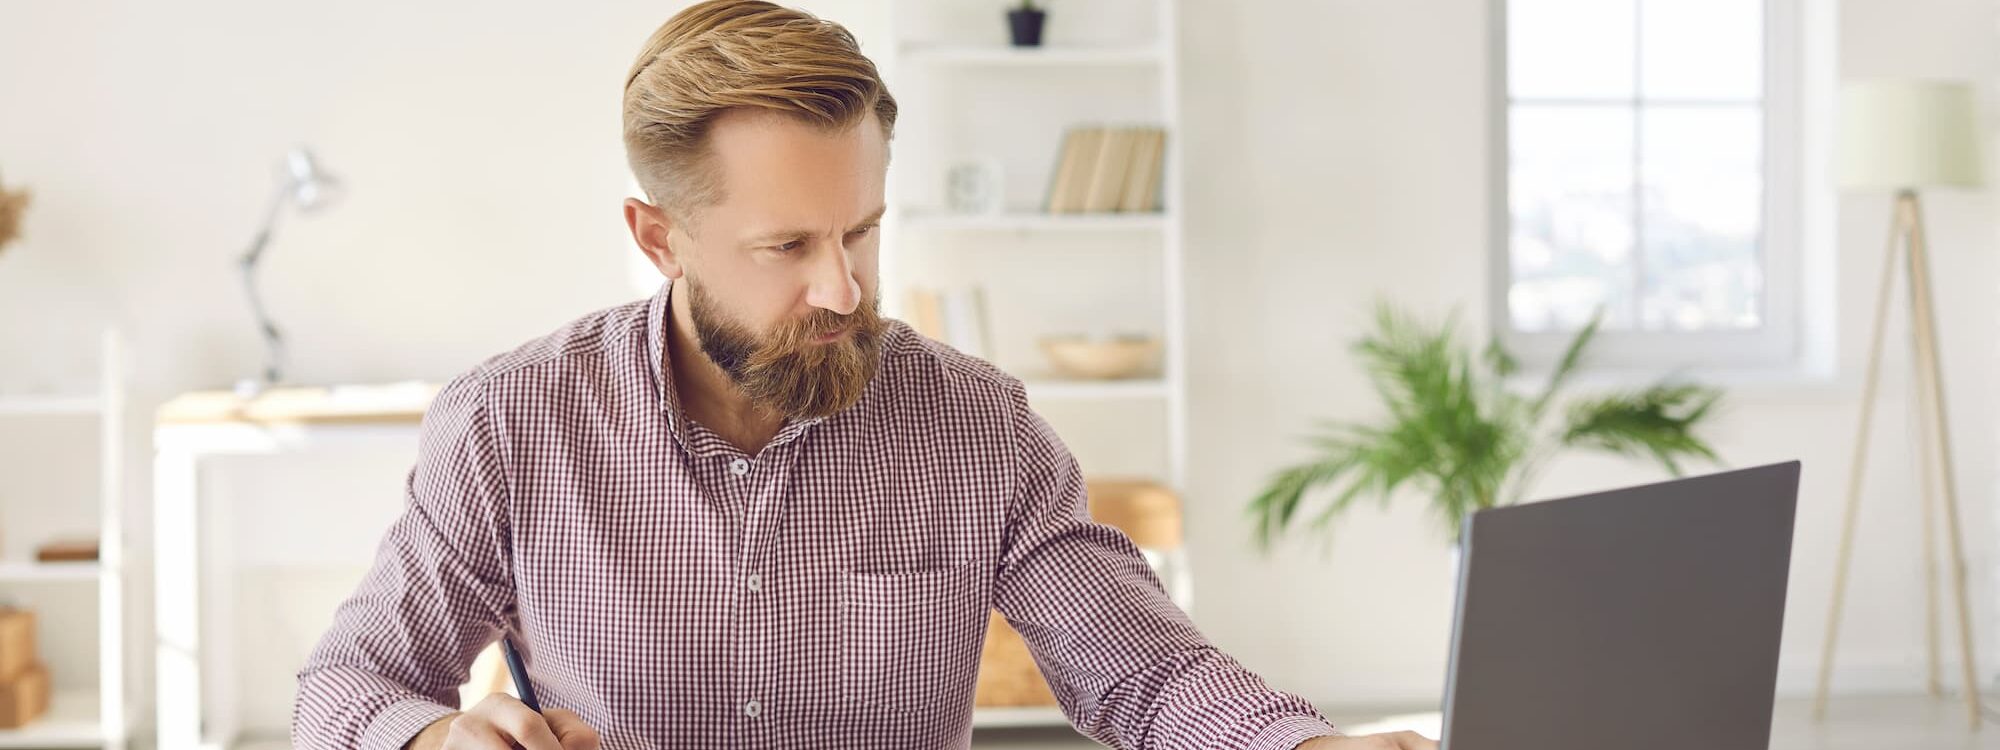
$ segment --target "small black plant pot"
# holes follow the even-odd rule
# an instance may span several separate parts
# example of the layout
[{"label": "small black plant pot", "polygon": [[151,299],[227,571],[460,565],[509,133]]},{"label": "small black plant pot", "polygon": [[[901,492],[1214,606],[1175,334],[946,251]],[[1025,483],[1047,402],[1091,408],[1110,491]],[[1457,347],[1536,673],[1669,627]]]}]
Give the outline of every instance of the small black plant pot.
[{"label": "small black plant pot", "polygon": [[1007,11],[1012,45],[1018,47],[1040,47],[1047,12],[1038,8],[1017,8]]}]

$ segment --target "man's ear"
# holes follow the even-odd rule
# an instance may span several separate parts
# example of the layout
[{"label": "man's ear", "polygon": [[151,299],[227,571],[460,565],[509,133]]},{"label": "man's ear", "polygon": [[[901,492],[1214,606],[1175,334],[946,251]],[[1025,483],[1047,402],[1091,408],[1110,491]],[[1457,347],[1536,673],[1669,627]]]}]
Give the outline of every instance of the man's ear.
[{"label": "man's ear", "polygon": [[669,238],[673,227],[672,218],[662,209],[639,199],[627,197],[623,203],[623,214],[635,242],[641,251],[667,279],[677,279],[684,275],[682,262]]}]

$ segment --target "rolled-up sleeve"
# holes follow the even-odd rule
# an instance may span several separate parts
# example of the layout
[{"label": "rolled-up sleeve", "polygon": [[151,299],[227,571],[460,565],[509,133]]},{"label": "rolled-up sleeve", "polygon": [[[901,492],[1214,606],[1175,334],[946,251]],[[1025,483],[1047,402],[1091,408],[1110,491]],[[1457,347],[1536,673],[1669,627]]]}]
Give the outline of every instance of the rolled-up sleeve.
[{"label": "rolled-up sleeve", "polygon": [[424,727],[457,710],[457,687],[464,683],[475,655],[497,638],[513,602],[508,566],[506,465],[488,408],[484,385],[475,372],[460,376],[442,388],[421,422],[418,458],[405,479],[405,507],[379,544],[375,561],[356,591],[337,608],[332,624],[297,675],[298,689],[292,724],[292,741],[299,748],[400,748]]},{"label": "rolled-up sleeve", "polygon": [[1310,738],[1339,734],[1307,700],[1278,690],[1209,643],[1166,594],[1157,576],[1123,532],[1089,520],[1085,484],[1075,460],[1046,422],[1027,406],[1024,395],[1016,392],[1013,428],[1017,464],[1012,511],[996,584],[996,608],[1024,638],[1068,719],[1079,731],[1104,744],[1130,750],[1234,748],[1290,750]]}]

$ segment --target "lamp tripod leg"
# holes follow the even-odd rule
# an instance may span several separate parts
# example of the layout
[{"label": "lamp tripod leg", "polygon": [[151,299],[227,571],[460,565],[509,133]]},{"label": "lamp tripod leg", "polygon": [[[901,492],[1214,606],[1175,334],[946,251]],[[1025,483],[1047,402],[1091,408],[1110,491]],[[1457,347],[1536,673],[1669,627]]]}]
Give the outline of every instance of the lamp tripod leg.
[{"label": "lamp tripod leg", "polygon": [[1834,580],[1813,708],[1814,719],[1821,722],[1825,719],[1832,670],[1846,590],[1861,492],[1866,466],[1868,438],[1871,430],[1883,353],[1883,343],[1898,254],[1897,240],[1902,230],[1902,213],[1898,211],[1893,215],[1890,238],[1884,257],[1863,391],[1861,412],[1853,448],[1841,535],[1836,560]]},{"label": "lamp tripod leg", "polygon": [[1928,397],[1925,413],[1939,446],[1937,466],[1923,466],[1923,472],[1939,472],[1950,559],[1948,567],[1955,593],[1961,652],[1961,673],[1969,726],[1976,731],[1982,724],[1977,667],[1966,581],[1965,561],[1957,500],[1954,462],[1947,416],[1949,412],[1942,376],[1941,356],[1928,258],[1917,197],[1912,191],[1898,196],[1898,210],[1908,228],[1909,266],[1913,320],[1923,371],[1919,392]]}]

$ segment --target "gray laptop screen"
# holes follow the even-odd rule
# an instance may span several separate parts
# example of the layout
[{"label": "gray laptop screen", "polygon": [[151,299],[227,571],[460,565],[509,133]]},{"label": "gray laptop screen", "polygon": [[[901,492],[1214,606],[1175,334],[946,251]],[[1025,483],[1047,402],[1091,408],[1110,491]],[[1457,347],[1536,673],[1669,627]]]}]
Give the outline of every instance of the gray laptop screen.
[{"label": "gray laptop screen", "polygon": [[1799,475],[1797,461],[1564,499],[1479,511],[1468,520],[1447,695],[1445,737],[1449,750],[1546,750],[1550,748],[1616,748],[1634,750],[1766,748],[1768,742]]}]

